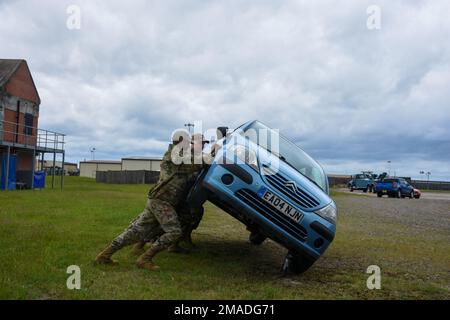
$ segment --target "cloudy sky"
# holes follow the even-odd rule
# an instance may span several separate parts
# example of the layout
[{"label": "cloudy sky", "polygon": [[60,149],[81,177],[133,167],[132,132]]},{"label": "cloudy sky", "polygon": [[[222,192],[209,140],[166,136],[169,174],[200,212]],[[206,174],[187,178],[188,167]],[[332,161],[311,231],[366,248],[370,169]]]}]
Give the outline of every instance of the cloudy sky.
[{"label": "cloudy sky", "polygon": [[[26,58],[42,99],[40,118],[40,127],[66,133],[68,160],[76,162],[91,157],[90,149],[95,146],[97,159],[118,159],[124,156],[157,156],[162,154],[173,130],[188,122],[201,121],[204,129],[224,125],[235,127],[248,120],[259,119],[292,139],[333,173],[355,173],[361,170],[387,171],[389,159],[396,174],[420,178],[420,170],[432,171],[431,179],[450,180],[450,1],[360,1],[255,1],[122,1],[0,0],[0,58]],[[369,5],[377,5],[381,12],[379,21]],[[80,10],[80,29],[77,28],[76,13]]]}]

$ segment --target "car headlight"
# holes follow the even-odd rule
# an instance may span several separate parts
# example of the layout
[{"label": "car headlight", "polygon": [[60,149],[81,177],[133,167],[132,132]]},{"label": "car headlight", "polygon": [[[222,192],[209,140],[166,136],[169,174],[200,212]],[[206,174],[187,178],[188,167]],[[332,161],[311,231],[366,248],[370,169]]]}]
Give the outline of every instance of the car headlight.
[{"label": "car headlight", "polygon": [[247,164],[253,168],[257,171],[259,171],[259,169],[257,157],[256,152],[242,145],[232,145],[229,149],[230,152],[234,155],[241,161]]},{"label": "car headlight", "polygon": [[315,211],[315,213],[332,223],[335,224],[337,219],[337,208],[333,200],[330,204],[323,208],[319,210]]}]

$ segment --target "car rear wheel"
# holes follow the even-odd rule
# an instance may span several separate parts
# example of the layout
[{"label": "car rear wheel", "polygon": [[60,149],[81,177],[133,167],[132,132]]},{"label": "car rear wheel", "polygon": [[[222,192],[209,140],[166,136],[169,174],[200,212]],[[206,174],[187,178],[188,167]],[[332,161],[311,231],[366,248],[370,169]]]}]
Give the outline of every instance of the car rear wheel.
[{"label": "car rear wheel", "polygon": [[289,252],[286,257],[282,266],[282,272],[285,276],[286,275],[290,273],[299,274],[303,273],[309,269],[314,263],[316,261],[314,261],[303,256],[295,253]]},{"label": "car rear wheel", "polygon": [[378,192],[377,195],[377,197],[381,198],[383,194],[380,192]]},{"label": "car rear wheel", "polygon": [[366,188],[362,190],[364,191],[362,192],[367,193],[368,189],[369,188]]},{"label": "car rear wheel", "polygon": [[249,236],[249,241],[254,245],[260,245],[265,241],[267,237],[263,235],[256,231],[252,231]]}]

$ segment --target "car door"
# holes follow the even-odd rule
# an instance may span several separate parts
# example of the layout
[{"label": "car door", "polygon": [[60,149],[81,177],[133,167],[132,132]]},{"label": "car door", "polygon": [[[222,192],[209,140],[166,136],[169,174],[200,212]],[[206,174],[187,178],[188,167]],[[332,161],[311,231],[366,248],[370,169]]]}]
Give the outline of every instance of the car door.
[{"label": "car door", "polygon": [[405,180],[405,184],[408,196],[410,194],[411,194],[412,191],[413,193],[413,187],[406,181]]},{"label": "car door", "polygon": [[364,181],[362,179],[361,175],[357,175],[355,176],[356,180],[355,178],[356,183],[355,184],[356,188],[360,189],[363,188],[364,188]]},{"label": "car door", "polygon": [[410,195],[408,194],[412,191],[410,191],[410,187],[407,181],[403,179],[400,180],[401,187],[401,191],[403,195]]}]

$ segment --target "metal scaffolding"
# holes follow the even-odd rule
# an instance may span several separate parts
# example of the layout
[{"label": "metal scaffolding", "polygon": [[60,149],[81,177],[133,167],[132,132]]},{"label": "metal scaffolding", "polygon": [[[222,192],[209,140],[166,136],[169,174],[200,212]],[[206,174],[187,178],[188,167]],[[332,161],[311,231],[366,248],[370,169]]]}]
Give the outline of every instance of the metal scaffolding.
[{"label": "metal scaffolding", "polygon": [[55,185],[56,159],[57,154],[61,155],[62,158],[60,187],[62,189],[64,185],[65,139],[65,135],[57,132],[26,126],[16,123],[2,120],[0,123],[0,148],[6,148],[6,153],[5,184],[7,189],[9,178],[10,156],[12,152],[23,151],[32,152],[33,158],[31,188],[34,189],[34,174],[36,167],[36,157],[41,157],[41,170],[44,169],[44,160],[45,154],[53,154],[53,160],[51,173],[52,175],[52,189]]}]

